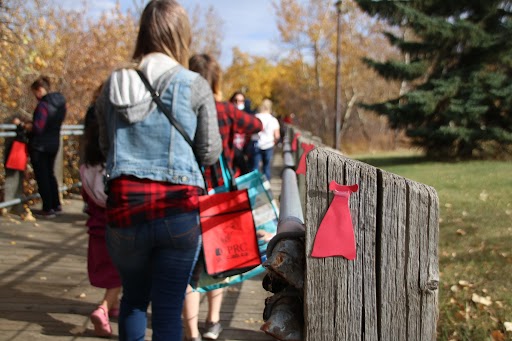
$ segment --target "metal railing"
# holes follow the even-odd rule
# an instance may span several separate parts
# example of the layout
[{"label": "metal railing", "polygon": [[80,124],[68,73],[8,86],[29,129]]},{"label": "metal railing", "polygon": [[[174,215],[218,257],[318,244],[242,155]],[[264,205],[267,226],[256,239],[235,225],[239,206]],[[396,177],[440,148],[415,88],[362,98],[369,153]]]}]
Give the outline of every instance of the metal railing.
[{"label": "metal railing", "polygon": [[295,160],[291,144],[292,144],[291,130],[289,126],[283,141],[283,157],[284,165],[281,176],[282,180],[280,200],[280,214],[276,234],[269,243],[266,250],[267,260],[264,264],[268,271],[263,281],[263,288],[275,294],[266,300],[263,315],[265,322],[260,329],[277,340],[302,340],[303,334],[303,311],[302,304],[304,277],[304,241],[305,235],[304,218],[295,167]]},{"label": "metal railing", "polygon": [[[75,188],[81,187],[81,182],[79,181],[71,185],[63,185],[63,158],[62,147],[63,143],[61,143],[61,148],[58,154],[55,166],[55,173],[58,179],[60,192],[65,192]],[[40,198],[39,192],[25,197],[22,193],[18,193],[18,197],[14,198],[4,198],[4,202],[0,202],[0,209],[11,207],[36,199]],[[63,125],[60,133],[61,137],[70,136],[79,136],[83,135],[83,131],[84,125],[78,124],[76,125]],[[7,139],[16,137],[16,125],[12,124],[0,124],[0,138]],[[16,183],[23,181],[23,176],[12,176],[13,171],[9,172],[10,176],[7,176],[8,172],[6,172],[6,182],[16,182],[10,186],[22,188],[22,185]],[[5,191],[5,185],[0,189]],[[4,154],[6,146],[4,142]]]},{"label": "metal railing", "polygon": [[[0,209],[1,209],[14,206],[20,204],[22,204],[31,200],[38,199],[39,199],[41,194],[37,193],[32,195],[21,198],[18,198],[11,200],[0,202]],[[65,192],[70,190],[74,188],[80,188],[82,185],[81,181],[76,183],[72,185],[68,186],[64,185],[59,187],[59,192]]]},{"label": "metal railing", "polygon": [[[83,135],[83,131],[84,125],[63,125],[61,129],[61,136],[66,136]],[[15,131],[16,127],[16,125],[12,124],[0,124],[0,138],[11,137],[15,137],[16,135]]]}]

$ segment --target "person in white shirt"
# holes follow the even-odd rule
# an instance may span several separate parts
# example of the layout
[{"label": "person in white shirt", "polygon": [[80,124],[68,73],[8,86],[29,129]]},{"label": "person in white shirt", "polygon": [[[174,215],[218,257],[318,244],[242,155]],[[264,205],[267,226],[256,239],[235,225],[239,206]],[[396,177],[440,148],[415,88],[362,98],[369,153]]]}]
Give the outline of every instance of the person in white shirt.
[{"label": "person in white shirt", "polygon": [[259,107],[256,117],[261,120],[263,126],[263,130],[252,136],[253,150],[253,170],[257,169],[260,170],[260,162],[262,166],[261,172],[266,175],[267,179],[270,180],[271,176],[271,168],[274,146],[280,138],[280,125],[277,119],[272,114],[272,101],[268,99],[264,99]]}]

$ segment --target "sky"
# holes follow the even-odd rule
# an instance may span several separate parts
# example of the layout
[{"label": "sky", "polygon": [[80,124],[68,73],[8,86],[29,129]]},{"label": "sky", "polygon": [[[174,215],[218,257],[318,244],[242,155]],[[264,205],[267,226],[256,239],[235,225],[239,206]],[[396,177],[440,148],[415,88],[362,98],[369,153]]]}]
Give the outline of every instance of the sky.
[{"label": "sky", "polygon": [[[224,23],[223,27],[224,37],[220,62],[225,67],[231,64],[232,58],[232,47],[238,47],[244,52],[255,55],[271,58],[278,55],[278,48],[276,42],[279,36],[277,30],[275,16],[271,0],[178,0],[183,7],[184,7],[190,14],[198,3],[204,11],[211,6],[210,5],[214,7],[217,14],[221,15]],[[94,16],[103,11],[110,9],[115,6],[117,0],[86,0],[89,11],[89,15]],[[52,0],[66,10],[76,8],[81,5],[81,1],[71,0]],[[138,0],[119,0],[122,9],[126,10],[135,8],[135,4],[146,3],[148,1]]]}]

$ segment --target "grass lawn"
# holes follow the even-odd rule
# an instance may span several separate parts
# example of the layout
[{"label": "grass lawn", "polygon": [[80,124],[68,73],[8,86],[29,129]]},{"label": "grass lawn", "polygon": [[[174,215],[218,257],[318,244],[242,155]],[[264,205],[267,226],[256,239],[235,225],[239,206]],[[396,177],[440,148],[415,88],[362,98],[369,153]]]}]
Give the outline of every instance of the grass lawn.
[{"label": "grass lawn", "polygon": [[497,341],[512,340],[512,331],[506,331],[505,322],[512,322],[512,162],[482,161],[454,162],[431,162],[420,156],[400,156],[393,155],[384,157],[354,157],[385,170],[434,187],[438,194],[440,202],[440,227],[439,256],[440,276],[438,340],[460,340],[469,341],[492,340]]}]

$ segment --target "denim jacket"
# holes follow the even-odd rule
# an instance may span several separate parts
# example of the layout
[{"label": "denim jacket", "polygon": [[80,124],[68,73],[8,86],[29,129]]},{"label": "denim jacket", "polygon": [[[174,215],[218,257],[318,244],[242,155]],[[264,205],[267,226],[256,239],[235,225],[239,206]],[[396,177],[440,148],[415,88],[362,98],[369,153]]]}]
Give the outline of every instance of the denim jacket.
[{"label": "denim jacket", "polygon": [[[100,128],[100,145],[107,158],[106,169],[107,182],[122,175],[130,175],[135,177],[186,185],[191,185],[204,188],[203,178],[192,149],[178,131],[173,127],[165,114],[159,110],[135,70],[123,69],[113,73],[105,85],[96,106],[96,111]],[[147,76],[150,82],[160,95],[161,99],[194,142],[194,147],[202,165],[207,166],[217,161],[222,148],[213,95],[207,82],[197,74],[183,68],[167,56],[160,54],[151,54],[143,60],[139,67]]]}]

